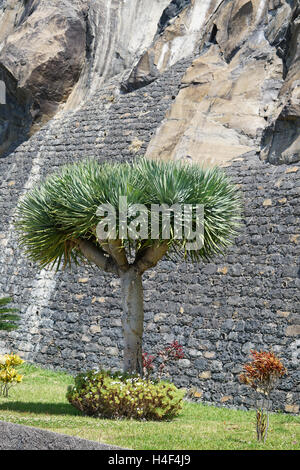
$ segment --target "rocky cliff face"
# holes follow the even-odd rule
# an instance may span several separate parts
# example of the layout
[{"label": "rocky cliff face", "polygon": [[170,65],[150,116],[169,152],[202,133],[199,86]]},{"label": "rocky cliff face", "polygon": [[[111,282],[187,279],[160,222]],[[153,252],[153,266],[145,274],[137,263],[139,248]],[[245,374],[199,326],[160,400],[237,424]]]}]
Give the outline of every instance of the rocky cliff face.
[{"label": "rocky cliff face", "polygon": [[17,145],[26,139],[32,120],[30,110],[31,95],[25,90],[18,87],[17,81],[7,69],[0,64],[1,99],[0,100],[0,155],[8,154]]},{"label": "rocky cliff face", "polygon": [[65,102],[79,78],[81,70],[85,62],[86,42],[85,2],[71,2],[67,1],[53,2],[46,0],[30,0],[22,1],[8,0],[3,2],[0,20],[0,62],[14,77],[18,83],[18,87],[31,94],[31,113],[32,121],[31,134],[56,113],[61,103]]},{"label": "rocky cliff face", "polygon": [[[299,81],[300,74],[299,59],[299,2],[253,0],[249,1],[229,1],[193,2],[185,11],[185,15],[191,17],[198,7],[196,19],[202,18],[201,29],[197,28],[193,36],[193,52],[198,50],[199,54],[183,79],[183,86],[166,118],[149,147],[147,153],[149,157],[182,158],[189,157],[212,164],[222,164],[253,150],[259,153],[262,159],[267,159],[273,163],[294,162],[299,160]],[[178,35],[159,49],[170,57],[183,51],[176,48]],[[181,14],[172,26],[165,31],[164,37],[171,28],[182,31],[185,23]]]},{"label": "rocky cliff face", "polygon": [[300,115],[300,35],[299,31],[300,9],[298,0],[151,0],[62,0],[2,0],[0,4],[0,64],[13,76],[18,88],[31,98],[29,115],[22,104],[19,112],[9,118],[1,116],[1,136],[3,151],[15,142],[14,131],[7,132],[7,127],[20,128],[20,134],[33,133],[63,108],[71,110],[79,107],[114,76],[117,82],[116,93],[127,93],[149,84],[180,60],[192,55],[196,58],[184,77],[181,89],[174,99],[174,104],[151,143],[147,153],[149,157],[186,158],[221,164],[254,150],[264,159],[273,163],[294,162],[300,159],[299,123]]}]

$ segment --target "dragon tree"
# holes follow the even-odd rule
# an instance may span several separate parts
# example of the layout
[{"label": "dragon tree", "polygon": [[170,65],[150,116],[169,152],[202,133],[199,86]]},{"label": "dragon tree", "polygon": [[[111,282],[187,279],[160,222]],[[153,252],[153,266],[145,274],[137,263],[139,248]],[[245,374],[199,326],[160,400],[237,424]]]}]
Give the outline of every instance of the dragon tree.
[{"label": "dragon tree", "polygon": [[122,323],[124,342],[124,372],[142,374],[142,344],[144,321],[143,289],[142,278],[144,273],[155,266],[162,258],[190,262],[209,260],[215,255],[224,253],[227,246],[233,243],[238,230],[240,209],[240,196],[237,188],[223,171],[217,168],[205,169],[195,163],[169,162],[157,161],[140,158],[131,163],[100,163],[92,159],[76,162],[62,167],[59,172],[50,175],[23,198],[18,207],[16,227],[19,233],[21,246],[30,259],[39,264],[41,268],[49,267],[58,269],[65,268],[70,265],[88,261],[100,269],[120,278],[121,294],[123,310]]}]

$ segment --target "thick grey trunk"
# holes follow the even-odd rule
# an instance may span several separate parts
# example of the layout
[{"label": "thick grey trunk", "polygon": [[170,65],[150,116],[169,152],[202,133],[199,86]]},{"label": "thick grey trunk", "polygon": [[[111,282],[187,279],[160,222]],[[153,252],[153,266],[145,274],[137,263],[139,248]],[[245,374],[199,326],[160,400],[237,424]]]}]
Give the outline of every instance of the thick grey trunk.
[{"label": "thick grey trunk", "polygon": [[142,277],[135,268],[131,268],[120,276],[121,282],[123,305],[123,313],[122,322],[124,338],[124,372],[143,374],[142,357],[142,341],[144,321],[143,290],[142,281]]}]

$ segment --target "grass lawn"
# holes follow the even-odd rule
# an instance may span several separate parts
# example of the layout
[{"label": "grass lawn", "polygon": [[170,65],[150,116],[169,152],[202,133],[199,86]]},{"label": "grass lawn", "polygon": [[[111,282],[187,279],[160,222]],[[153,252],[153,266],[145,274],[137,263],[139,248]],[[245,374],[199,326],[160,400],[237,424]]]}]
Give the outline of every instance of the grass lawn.
[{"label": "grass lawn", "polygon": [[277,413],[271,414],[268,438],[265,445],[257,443],[255,432],[255,411],[239,411],[186,402],[180,415],[172,421],[166,422],[142,422],[131,420],[115,420],[99,419],[83,416],[67,402],[65,397],[68,384],[73,384],[73,378],[68,374],[41,369],[31,365],[25,364],[18,369],[24,376],[23,382],[11,389],[8,398],[0,397],[0,420],[46,429],[57,432],[137,450],[232,450],[261,449],[274,450],[300,450],[300,417]]}]

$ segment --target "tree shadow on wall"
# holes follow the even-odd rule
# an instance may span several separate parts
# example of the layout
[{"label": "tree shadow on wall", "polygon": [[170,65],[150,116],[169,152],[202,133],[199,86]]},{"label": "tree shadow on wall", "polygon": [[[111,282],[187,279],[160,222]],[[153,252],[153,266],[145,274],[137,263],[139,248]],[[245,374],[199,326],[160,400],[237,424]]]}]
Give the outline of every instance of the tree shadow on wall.
[{"label": "tree shadow on wall", "polygon": [[55,415],[78,415],[82,416],[82,414],[71,405],[67,403],[58,403],[28,402],[13,401],[0,404],[0,410],[7,411],[14,411],[28,413]]}]

